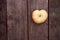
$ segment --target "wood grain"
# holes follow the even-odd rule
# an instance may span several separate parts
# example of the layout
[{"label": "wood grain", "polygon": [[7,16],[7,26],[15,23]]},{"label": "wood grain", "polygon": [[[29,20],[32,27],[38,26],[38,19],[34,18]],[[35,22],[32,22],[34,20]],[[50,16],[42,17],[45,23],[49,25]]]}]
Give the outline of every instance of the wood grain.
[{"label": "wood grain", "polygon": [[7,27],[6,22],[6,17],[7,9],[6,11],[7,5],[6,4],[6,0],[0,0],[0,40],[7,40],[7,36],[6,32],[7,34],[6,29],[6,25]]},{"label": "wood grain", "polygon": [[60,40],[60,1],[58,0],[49,0],[49,40]]},{"label": "wood grain", "polygon": [[[48,0],[7,0],[7,2],[6,2],[6,0],[0,0],[0,40],[7,40],[8,39],[8,40],[48,40],[48,20],[45,23],[39,25],[34,23],[31,16],[32,15],[32,11],[33,11],[37,9],[40,10],[40,9],[44,9],[47,10],[48,13]],[[59,21],[60,21],[60,5],[59,4],[60,4],[60,0],[49,0],[49,40],[60,40],[60,22]],[[8,25],[8,30],[7,30],[7,25]],[[6,21],[7,21],[7,25],[6,25]],[[27,7],[27,4],[28,4],[28,7]],[[7,13],[7,16],[6,16],[6,13]],[[7,31],[8,31],[8,34],[7,34]],[[8,38],[7,38],[7,35],[8,35]],[[27,8],[29,9],[27,10]],[[8,19],[6,20],[6,18]],[[28,3],[27,2],[28,1]],[[7,3],[7,5],[6,4]],[[27,12],[29,12],[27,13]],[[28,34],[30,34],[28,35]],[[7,7],[7,8],[6,8]],[[6,10],[7,10],[7,11]],[[27,19],[28,19],[28,20]],[[27,32],[28,32],[28,33]]]},{"label": "wood grain", "polygon": [[48,0],[28,0],[28,24],[29,30],[28,28],[29,32],[29,40],[48,40],[48,20],[44,23],[39,25],[34,23],[31,16],[32,15],[32,11],[36,10],[39,9],[37,10],[43,9],[47,10],[48,13]]},{"label": "wood grain", "polygon": [[7,19],[8,31],[8,40],[27,40],[27,1],[25,0],[7,0]]}]

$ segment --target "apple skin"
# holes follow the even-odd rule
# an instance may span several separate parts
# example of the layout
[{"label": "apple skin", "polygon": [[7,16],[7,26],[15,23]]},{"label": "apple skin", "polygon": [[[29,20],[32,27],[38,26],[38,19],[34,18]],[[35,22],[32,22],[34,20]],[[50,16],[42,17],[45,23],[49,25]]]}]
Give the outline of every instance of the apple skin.
[{"label": "apple skin", "polygon": [[48,14],[46,10],[36,10],[32,12],[32,18],[35,23],[40,24],[44,23],[47,19],[48,18]]}]

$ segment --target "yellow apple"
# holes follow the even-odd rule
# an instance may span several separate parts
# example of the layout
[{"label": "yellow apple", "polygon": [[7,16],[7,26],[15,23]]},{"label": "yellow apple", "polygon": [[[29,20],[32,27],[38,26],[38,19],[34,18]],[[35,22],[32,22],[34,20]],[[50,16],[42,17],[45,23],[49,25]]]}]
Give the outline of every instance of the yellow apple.
[{"label": "yellow apple", "polygon": [[46,10],[36,10],[32,12],[32,18],[35,23],[39,24],[43,23],[47,20],[48,16],[48,14]]}]

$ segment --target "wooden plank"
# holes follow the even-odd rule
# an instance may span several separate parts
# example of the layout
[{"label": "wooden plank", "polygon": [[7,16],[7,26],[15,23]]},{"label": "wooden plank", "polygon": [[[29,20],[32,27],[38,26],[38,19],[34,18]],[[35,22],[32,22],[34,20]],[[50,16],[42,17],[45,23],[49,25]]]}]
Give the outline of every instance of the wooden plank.
[{"label": "wooden plank", "polygon": [[6,0],[0,0],[0,40],[7,40],[7,36],[6,27],[6,17],[7,9],[6,11],[7,7],[6,9],[7,4],[6,6]]},{"label": "wooden plank", "polygon": [[27,0],[7,0],[7,19],[8,31],[8,40],[27,40]]},{"label": "wooden plank", "polygon": [[60,40],[60,1],[58,0],[49,0],[49,40]]},{"label": "wooden plank", "polygon": [[35,9],[41,10],[39,9],[43,9],[47,10],[48,13],[48,0],[28,0],[28,21],[29,33],[29,40],[48,40],[48,20],[44,23],[39,25],[34,23],[31,16],[32,15],[32,11],[37,10]]}]

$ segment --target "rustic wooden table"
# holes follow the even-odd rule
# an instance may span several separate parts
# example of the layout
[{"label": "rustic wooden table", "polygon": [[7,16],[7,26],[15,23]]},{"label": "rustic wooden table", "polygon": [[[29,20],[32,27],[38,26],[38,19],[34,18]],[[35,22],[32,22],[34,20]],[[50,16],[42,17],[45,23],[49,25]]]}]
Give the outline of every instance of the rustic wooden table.
[{"label": "rustic wooden table", "polygon": [[[60,40],[60,4],[59,6],[60,0],[0,0],[0,40]],[[32,11],[37,10],[35,9],[41,10],[39,9],[43,9],[47,10],[47,11],[49,15],[48,20],[44,23],[40,25],[35,24],[32,19],[31,14],[32,16]]]}]

